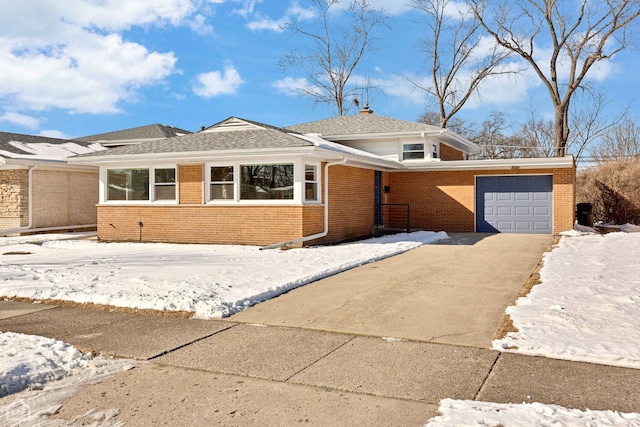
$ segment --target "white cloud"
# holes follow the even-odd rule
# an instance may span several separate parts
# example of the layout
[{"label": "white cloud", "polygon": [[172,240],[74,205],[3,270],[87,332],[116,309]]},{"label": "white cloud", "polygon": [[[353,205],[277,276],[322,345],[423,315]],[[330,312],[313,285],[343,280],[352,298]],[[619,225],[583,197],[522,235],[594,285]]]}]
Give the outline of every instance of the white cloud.
[{"label": "white cloud", "polygon": [[277,89],[278,92],[289,96],[296,96],[300,95],[299,89],[312,89],[307,79],[305,78],[300,78],[284,77],[286,78],[275,81],[271,86]]},{"label": "white cloud", "polygon": [[56,130],[43,130],[39,132],[38,136],[48,137],[52,138],[63,139],[70,139],[70,137],[66,134],[60,131]]},{"label": "white cloud", "polygon": [[214,71],[197,75],[197,83],[193,88],[194,93],[199,96],[206,98],[210,98],[220,95],[231,94],[235,94],[243,82],[237,70],[230,63],[225,66],[224,72]]},{"label": "white cloud", "polygon": [[104,0],[69,0],[53,2],[48,0],[24,0],[4,3],[0,21],[0,99],[13,110],[45,110],[51,108],[61,108],[77,113],[102,113],[119,111],[119,103],[123,101],[135,101],[139,88],[160,83],[175,70],[176,56],[171,52],[152,52],[139,43],[124,40],[120,32],[138,26],[189,25],[195,32],[206,33],[212,30],[201,15],[193,15],[204,0]]},{"label": "white cloud", "polygon": [[40,124],[40,120],[36,118],[26,115],[14,112],[7,112],[0,116],[0,122],[8,122],[20,126],[31,129],[37,129]]},{"label": "white cloud", "polygon": [[[281,32],[285,30],[287,23],[293,20],[300,21],[306,21],[314,19],[319,15],[314,8],[301,8],[297,2],[293,2],[291,6],[287,8],[282,17],[276,20],[273,19],[259,12],[253,13],[253,18],[248,22],[247,27],[252,30],[268,30],[277,32]],[[243,15],[247,19],[249,14]]]},{"label": "white cloud", "polygon": [[205,15],[200,14],[196,14],[193,18],[188,21],[187,24],[192,31],[199,35],[209,35],[214,34],[214,28],[209,24],[207,24]]}]

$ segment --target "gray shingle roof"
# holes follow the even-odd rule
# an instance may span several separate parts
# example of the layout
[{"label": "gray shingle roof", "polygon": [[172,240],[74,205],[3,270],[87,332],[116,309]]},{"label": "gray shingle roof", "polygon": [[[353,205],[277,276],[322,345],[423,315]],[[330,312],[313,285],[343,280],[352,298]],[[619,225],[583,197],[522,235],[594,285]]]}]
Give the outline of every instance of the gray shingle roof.
[{"label": "gray shingle roof", "polygon": [[[174,153],[197,152],[231,150],[246,150],[270,148],[288,148],[313,146],[313,143],[294,136],[292,132],[270,126],[264,124],[264,128],[235,129],[199,132],[183,136],[119,147],[104,151],[87,154],[75,157],[94,157],[124,155],[136,155],[162,153]],[[254,121],[250,123],[260,125]]]},{"label": "gray shingle roof", "polygon": [[76,140],[97,142],[100,141],[114,141],[133,140],[156,139],[173,137],[183,135],[189,134],[192,132],[181,129],[160,124],[153,124],[149,125],[133,128],[110,132],[76,138]]},{"label": "gray shingle roof", "polygon": [[[53,145],[68,144],[72,141],[63,139],[29,135],[19,134],[14,133],[0,132],[0,150],[21,155],[28,155],[32,153],[23,150],[9,143],[10,142],[20,142],[26,144],[49,144]],[[73,141],[76,144],[85,147],[89,146],[93,143],[81,141]]]},{"label": "gray shingle roof", "polygon": [[422,123],[400,120],[373,114],[363,114],[365,115],[345,116],[341,116],[297,125],[289,126],[286,129],[292,130],[303,134],[314,133],[320,134],[326,137],[333,135],[340,135],[344,136],[349,135],[386,133],[403,132],[418,132],[439,130],[440,128]]}]

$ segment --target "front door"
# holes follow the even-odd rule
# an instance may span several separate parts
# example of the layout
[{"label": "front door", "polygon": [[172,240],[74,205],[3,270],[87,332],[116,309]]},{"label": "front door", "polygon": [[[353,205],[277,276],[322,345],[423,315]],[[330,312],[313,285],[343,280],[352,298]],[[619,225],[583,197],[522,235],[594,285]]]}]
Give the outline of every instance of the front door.
[{"label": "front door", "polygon": [[376,229],[382,225],[381,205],[382,203],[382,171],[375,171],[374,180],[374,220]]}]

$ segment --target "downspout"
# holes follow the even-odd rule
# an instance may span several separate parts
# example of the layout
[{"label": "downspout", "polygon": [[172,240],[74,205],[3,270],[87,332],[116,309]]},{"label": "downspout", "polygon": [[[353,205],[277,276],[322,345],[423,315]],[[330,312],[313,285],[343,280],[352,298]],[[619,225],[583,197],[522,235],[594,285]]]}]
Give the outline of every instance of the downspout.
[{"label": "downspout", "polygon": [[329,167],[331,166],[343,164],[347,162],[347,158],[345,156],[342,160],[334,162],[326,162],[324,170],[324,228],[323,232],[295,239],[261,247],[260,250],[273,249],[317,239],[327,236],[329,231]]}]

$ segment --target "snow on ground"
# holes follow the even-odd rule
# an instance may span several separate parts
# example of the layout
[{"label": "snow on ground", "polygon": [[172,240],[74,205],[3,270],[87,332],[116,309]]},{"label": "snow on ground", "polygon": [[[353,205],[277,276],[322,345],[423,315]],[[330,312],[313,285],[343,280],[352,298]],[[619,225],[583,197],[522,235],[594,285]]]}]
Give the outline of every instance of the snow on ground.
[{"label": "snow on ground", "polygon": [[540,272],[541,284],[534,286],[529,294],[507,310],[518,332],[511,332],[505,338],[494,341],[493,347],[498,350],[516,352],[524,354],[634,368],[640,368],[640,253],[640,233],[628,233],[616,232],[603,235],[586,235],[578,237],[564,236],[555,250],[544,255],[544,264]]},{"label": "snow on ground", "polygon": [[[91,232],[78,232],[56,233],[43,234],[8,237],[0,237],[0,248],[21,244],[29,243],[38,244],[48,241],[75,239],[82,239],[96,236],[96,231]],[[1,253],[7,252],[6,248],[0,250]]]},{"label": "snow on ground", "polygon": [[[82,385],[96,381],[121,370],[131,369],[138,362],[122,359],[116,360],[99,357],[93,358],[89,355],[84,355],[71,345],[54,339],[8,332],[0,333],[0,399],[0,425],[37,425],[41,417],[54,413],[59,407],[64,398],[71,395]],[[11,397],[7,395],[24,391]]]},{"label": "snow on ground", "polygon": [[401,253],[419,246],[447,238],[447,234],[422,231],[388,236],[339,245],[285,250],[261,250],[257,247],[226,245],[186,245],[151,243],[104,243],[93,240],[48,241],[38,244],[16,242],[0,249],[0,295],[6,297],[23,297],[35,300],[50,299],[145,309],[194,312],[197,318],[225,317],[294,288],[333,274],[370,262]]},{"label": "snow on ground", "polygon": [[599,411],[568,409],[560,406],[537,403],[509,404],[503,404],[446,399],[440,402],[439,411],[441,415],[431,419],[425,426],[430,427],[491,426],[526,427],[533,426],[554,426],[573,427],[596,426],[621,426],[636,427],[640,426],[640,414],[628,414],[611,411]]}]

